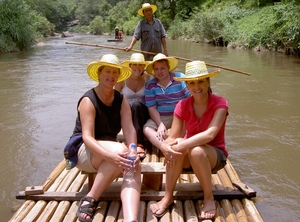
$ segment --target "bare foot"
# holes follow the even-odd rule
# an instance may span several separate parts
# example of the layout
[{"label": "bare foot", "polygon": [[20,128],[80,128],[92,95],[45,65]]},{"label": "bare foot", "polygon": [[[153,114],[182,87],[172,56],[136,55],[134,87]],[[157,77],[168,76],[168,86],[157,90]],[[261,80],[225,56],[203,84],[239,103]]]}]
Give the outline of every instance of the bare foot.
[{"label": "bare foot", "polygon": [[210,219],[214,219],[216,214],[216,210],[217,206],[215,202],[213,201],[207,201],[204,205],[204,206],[199,217],[200,220]]},{"label": "bare foot", "polygon": [[152,210],[153,215],[155,215],[157,217],[162,217],[167,211],[172,204],[173,203],[173,199],[171,200],[166,200],[164,197],[162,200],[154,204],[151,204],[150,207],[151,212]]}]

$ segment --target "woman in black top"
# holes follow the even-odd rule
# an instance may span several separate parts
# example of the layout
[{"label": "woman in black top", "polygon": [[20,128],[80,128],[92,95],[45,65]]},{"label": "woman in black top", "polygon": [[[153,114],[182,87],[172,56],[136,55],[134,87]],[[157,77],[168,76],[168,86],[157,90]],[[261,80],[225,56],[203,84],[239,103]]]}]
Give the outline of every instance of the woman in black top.
[{"label": "woman in black top", "polygon": [[[81,170],[97,173],[95,180],[91,189],[85,197],[80,201],[77,215],[80,221],[92,221],[97,204],[98,199],[105,190],[124,169],[130,167],[126,159],[128,148],[122,143],[116,142],[116,137],[122,127],[124,135],[127,144],[136,143],[137,141],[135,129],[132,122],[130,106],[126,98],[113,89],[117,82],[127,79],[131,75],[131,70],[127,67],[120,65],[117,56],[110,54],[102,56],[101,60],[92,62],[87,66],[87,72],[91,79],[98,82],[97,86],[85,93],[78,103],[78,115],[75,128],[73,133],[82,133],[83,143],[78,152],[78,161],[76,166]],[[135,178],[133,182],[122,181],[121,196],[123,207],[124,222],[133,221],[137,220],[139,207],[141,183],[141,175],[140,162],[137,158],[135,162]]]}]

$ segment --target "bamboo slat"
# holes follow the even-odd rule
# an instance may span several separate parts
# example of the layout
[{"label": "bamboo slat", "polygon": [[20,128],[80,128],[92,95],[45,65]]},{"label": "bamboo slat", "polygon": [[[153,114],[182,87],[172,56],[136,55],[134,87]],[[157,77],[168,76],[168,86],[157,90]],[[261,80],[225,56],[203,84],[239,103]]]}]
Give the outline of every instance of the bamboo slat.
[{"label": "bamboo slat", "polygon": [[71,204],[71,206],[68,211],[64,218],[63,222],[66,222],[75,221],[77,217],[76,216],[77,207],[78,203],[79,202],[75,201]]},{"label": "bamboo slat", "polygon": [[198,218],[195,207],[194,206],[194,202],[191,200],[185,200],[183,204],[185,215],[184,221],[189,222],[198,222]]},{"label": "bamboo slat", "polygon": [[115,222],[116,218],[118,218],[118,216],[121,206],[121,202],[119,201],[112,201],[110,204],[107,214],[106,219],[105,217],[105,222]]},{"label": "bamboo slat", "polygon": [[246,212],[248,216],[253,220],[251,221],[258,222],[263,222],[263,220],[260,214],[255,206],[254,202],[249,200],[245,198],[242,201]]},{"label": "bamboo slat", "polygon": [[173,206],[172,205],[171,217],[171,221],[178,222],[184,222],[184,213],[182,201],[175,200]]},{"label": "bamboo slat", "polygon": [[27,200],[27,202],[26,200],[14,215],[9,221],[10,222],[12,222],[23,221],[23,220],[26,216],[31,210],[34,206],[35,205],[35,201]]},{"label": "bamboo slat", "polygon": [[71,205],[72,204],[68,201],[63,201],[58,204],[57,209],[52,217],[49,221],[50,222],[54,222],[63,221],[63,220],[69,209]]},{"label": "bamboo slat", "polygon": [[56,209],[57,209],[58,203],[57,201],[51,201],[46,205],[45,210],[44,208],[42,212],[41,210],[41,215],[39,217],[36,221],[37,222],[42,222],[51,220],[52,217]]},{"label": "bamboo slat", "polygon": [[221,205],[218,203],[220,202],[216,202],[217,209],[216,212],[215,222],[225,222],[225,216],[222,209],[221,210]]},{"label": "bamboo slat", "polygon": [[46,207],[47,203],[46,201],[38,201],[31,210],[26,216],[23,220],[25,222],[29,222],[36,221],[45,207]]},{"label": "bamboo slat", "polygon": [[42,185],[44,190],[48,190],[48,189],[53,183],[65,168],[66,165],[65,160],[62,160],[54,169],[46,179],[43,183],[42,181],[41,187]]},{"label": "bamboo slat", "polygon": [[139,221],[145,221],[147,212],[147,205],[145,201],[140,201],[139,215],[138,220]]},{"label": "bamboo slat", "polygon": [[[108,212],[109,204],[107,201],[101,201],[98,205],[98,207],[95,213],[94,219],[95,221],[99,221],[100,222],[105,220],[105,217],[107,210]],[[78,207],[76,207],[76,211],[74,212],[76,212]]]},{"label": "bamboo slat", "polygon": [[221,205],[225,214],[226,220],[227,221],[233,222],[237,222],[238,221],[235,215],[230,201],[226,199],[220,201],[221,203]]},{"label": "bamboo slat", "polygon": [[[157,203],[155,202],[157,201],[149,201],[147,205],[147,214],[145,222],[146,221],[152,222],[156,222],[158,221],[157,219],[152,213],[150,209],[150,205],[153,204]],[[162,218],[160,221],[161,222],[163,222]]]},{"label": "bamboo slat", "polygon": [[232,182],[241,182],[240,178],[237,173],[235,169],[234,169],[232,164],[231,163],[229,159],[227,159],[227,163],[224,168],[226,171],[229,177]]},{"label": "bamboo slat", "polygon": [[237,218],[239,222],[246,222],[248,221],[247,216],[243,208],[242,204],[240,200],[235,199],[231,201],[231,203],[233,207]]}]

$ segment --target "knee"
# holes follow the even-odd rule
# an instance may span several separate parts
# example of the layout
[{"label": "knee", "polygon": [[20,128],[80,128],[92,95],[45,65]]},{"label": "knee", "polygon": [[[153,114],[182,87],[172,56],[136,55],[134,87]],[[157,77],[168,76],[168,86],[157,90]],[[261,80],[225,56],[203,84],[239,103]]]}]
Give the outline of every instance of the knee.
[{"label": "knee", "polygon": [[191,148],[189,151],[189,157],[191,160],[195,158],[195,159],[199,161],[200,158],[200,160],[206,158],[207,158],[205,151],[200,147],[202,146],[196,146],[198,147]]},{"label": "knee", "polygon": [[119,152],[128,152],[128,147],[123,143],[116,142],[116,145],[115,145]]}]

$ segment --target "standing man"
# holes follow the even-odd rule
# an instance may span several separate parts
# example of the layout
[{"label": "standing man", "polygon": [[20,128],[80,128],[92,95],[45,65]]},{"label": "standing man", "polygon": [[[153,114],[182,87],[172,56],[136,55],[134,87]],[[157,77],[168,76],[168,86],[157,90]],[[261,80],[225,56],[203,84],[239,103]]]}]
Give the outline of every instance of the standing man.
[{"label": "standing man", "polygon": [[115,39],[119,39],[119,28],[117,27],[115,27]]},{"label": "standing man", "polygon": [[[152,61],[153,57],[158,53],[162,53],[168,56],[166,41],[165,39],[167,34],[165,30],[163,25],[159,19],[153,17],[153,13],[157,10],[157,5],[151,5],[148,3],[144,3],[140,9],[138,10],[138,14],[145,17],[144,19],[140,20],[136,27],[130,46],[126,47],[125,51],[129,52],[133,47],[137,41],[141,39],[141,50],[154,53],[154,55],[144,53],[145,61]],[[161,50],[163,46],[163,51]]]}]

